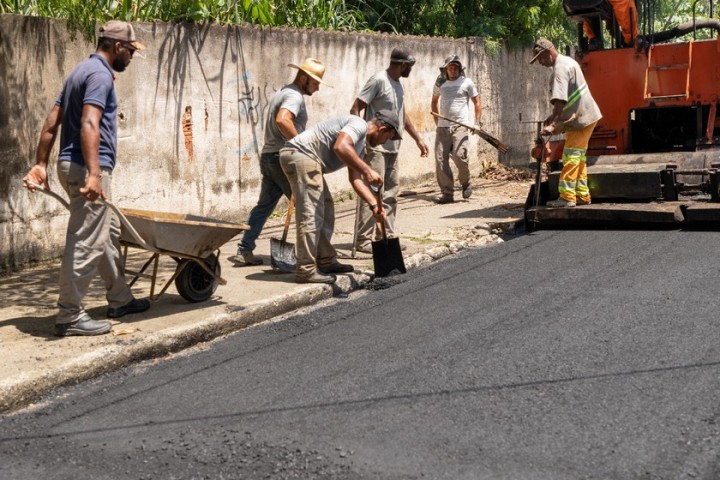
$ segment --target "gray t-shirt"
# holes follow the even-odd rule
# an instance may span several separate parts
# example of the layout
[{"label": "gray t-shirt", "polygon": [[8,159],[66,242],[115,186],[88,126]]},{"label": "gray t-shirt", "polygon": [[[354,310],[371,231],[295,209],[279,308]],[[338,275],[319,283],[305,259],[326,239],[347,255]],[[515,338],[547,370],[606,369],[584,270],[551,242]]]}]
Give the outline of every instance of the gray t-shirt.
[{"label": "gray t-shirt", "polygon": [[[448,80],[440,84],[436,83],[433,89],[433,96],[439,96],[438,113],[455,121],[468,124],[474,124],[474,109],[472,119],[469,114],[468,101],[478,95],[478,91],[474,83],[467,77],[461,76],[454,80]],[[437,127],[448,127],[456,125],[444,119],[438,119]]]},{"label": "gray t-shirt", "polygon": [[[376,112],[384,109],[396,112],[400,121],[399,130],[400,132],[404,131],[405,121],[404,98],[404,90],[402,84],[398,81],[393,80],[387,73],[387,71],[382,71],[373,75],[367,82],[357,97],[368,105],[365,111],[365,119],[370,120],[374,118]],[[388,140],[387,142],[371,149],[390,153],[396,153],[399,151],[401,140]]]},{"label": "gray t-shirt", "polygon": [[347,166],[335,153],[333,149],[339,135],[343,132],[349,135],[353,141],[356,153],[362,158],[367,132],[367,122],[356,115],[345,115],[327,120],[319,123],[287,142],[285,146],[294,148],[319,162],[324,173],[331,173]]},{"label": "gray t-shirt", "polygon": [[561,122],[565,121],[575,114],[576,118],[565,125],[565,129],[581,129],[601,119],[602,115],[589,90],[579,64],[573,59],[559,53],[552,69],[552,75],[550,80],[551,100],[561,100],[567,102],[560,117]]},{"label": "gray t-shirt", "polygon": [[294,114],[294,118],[293,123],[298,133],[302,133],[306,128],[308,117],[303,95],[297,86],[293,82],[283,87],[272,96],[269,105],[268,115],[265,123],[264,140],[264,144],[261,153],[276,153],[282,148],[287,140],[280,131],[275,120],[281,108],[284,108]]}]

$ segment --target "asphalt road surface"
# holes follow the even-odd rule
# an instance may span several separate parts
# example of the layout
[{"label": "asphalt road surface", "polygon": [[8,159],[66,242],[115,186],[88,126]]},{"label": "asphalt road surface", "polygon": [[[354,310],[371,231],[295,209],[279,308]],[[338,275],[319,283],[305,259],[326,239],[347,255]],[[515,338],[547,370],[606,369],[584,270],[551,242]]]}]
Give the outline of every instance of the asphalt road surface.
[{"label": "asphalt road surface", "polygon": [[718,308],[720,233],[664,231],[540,231],[491,248],[474,250],[394,281],[377,282],[374,289],[225,338],[191,352],[132,368],[52,394],[39,407],[0,419],[0,479],[64,478],[130,478],[495,479],[720,479],[720,326]]}]

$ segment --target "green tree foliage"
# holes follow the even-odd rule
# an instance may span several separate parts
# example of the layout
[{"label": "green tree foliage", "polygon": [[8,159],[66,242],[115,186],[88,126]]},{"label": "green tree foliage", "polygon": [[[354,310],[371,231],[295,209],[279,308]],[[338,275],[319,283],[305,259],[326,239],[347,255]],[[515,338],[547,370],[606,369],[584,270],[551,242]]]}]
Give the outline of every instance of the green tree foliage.
[{"label": "green tree foliage", "polygon": [[[711,11],[711,0],[636,0],[640,14],[639,19],[640,27],[644,34],[649,35],[655,32],[668,30],[682,23],[690,21],[694,18],[709,18]],[[699,39],[710,38],[712,32],[708,30],[699,30],[694,37]],[[689,34],[677,40],[686,40],[693,39],[693,35]],[[719,5],[716,0],[712,3],[716,11]]]},{"label": "green tree foliage", "polygon": [[[132,21],[212,22],[226,24],[250,23],[260,25],[354,31],[376,31],[406,34],[457,37],[480,36],[490,48],[504,42],[511,46],[526,45],[539,36],[550,38],[558,45],[570,45],[575,43],[578,27],[566,18],[562,6],[562,0],[95,0],[0,0],[0,13],[66,18],[72,26],[92,38],[95,23],[114,18]],[[692,18],[694,11],[697,17],[709,17],[710,0],[636,0],[645,30],[662,31]]]},{"label": "green tree foliage", "polygon": [[569,40],[573,38],[575,30],[564,14],[561,0],[371,0],[365,1],[359,0],[356,4],[358,9],[364,12],[366,20],[373,30],[422,35],[457,37],[477,36],[482,38],[487,42],[507,41],[512,45],[529,43],[538,36],[543,36],[558,40]]}]

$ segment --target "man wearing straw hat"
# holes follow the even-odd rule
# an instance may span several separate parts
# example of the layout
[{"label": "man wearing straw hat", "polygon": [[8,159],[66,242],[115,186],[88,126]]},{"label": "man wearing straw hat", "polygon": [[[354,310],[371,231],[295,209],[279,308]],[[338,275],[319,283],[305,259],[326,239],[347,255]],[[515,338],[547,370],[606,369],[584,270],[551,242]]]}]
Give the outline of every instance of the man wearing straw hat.
[{"label": "man wearing straw hat", "polygon": [[36,153],[36,164],[24,179],[29,190],[34,191],[32,184],[48,187],[47,165],[57,135],[60,130],[60,148],[57,169],[59,181],[69,196],[70,214],[61,266],[58,306],[59,310],[55,325],[55,333],[59,336],[87,336],[108,333],[112,327],[108,320],[95,321],[87,314],[82,302],[93,278],[99,273],[105,284],[109,318],[118,318],[127,314],[143,312],[151,306],[148,299],[134,299],[124,275],[123,261],[120,251],[120,221],[105,203],[97,201],[99,197],[110,200],[112,172],[116,162],[117,140],[117,115],[118,103],[114,88],[115,72],[123,72],[129,64],[136,50],[142,50],[146,47],[137,41],[132,24],[112,19],[100,28],[96,52],[75,67],[65,81],[61,92],[43,125]]},{"label": "man wearing straw hat", "polygon": [[259,198],[255,207],[251,210],[247,223],[251,228],[245,231],[237,249],[237,254],[228,259],[237,266],[248,265],[260,265],[264,262],[253,254],[257,239],[270,214],[274,211],[282,195],[291,198],[291,188],[280,165],[279,152],[286,142],[305,130],[308,118],[303,95],[310,96],[319,90],[320,84],[332,86],[322,80],[325,70],[324,64],[319,60],[307,57],[301,65],[289,64],[288,66],[298,70],[293,82],[281,88],[271,99],[264,131],[264,144],[261,152],[260,165],[262,180]]}]

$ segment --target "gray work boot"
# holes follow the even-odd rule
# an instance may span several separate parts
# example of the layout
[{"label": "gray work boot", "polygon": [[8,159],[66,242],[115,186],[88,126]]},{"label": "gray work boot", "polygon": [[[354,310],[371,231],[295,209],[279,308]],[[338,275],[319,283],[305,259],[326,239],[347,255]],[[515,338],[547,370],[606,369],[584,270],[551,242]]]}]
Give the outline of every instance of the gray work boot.
[{"label": "gray work boot", "polygon": [[566,200],[562,198],[558,198],[557,200],[549,201],[546,204],[547,207],[558,208],[571,208],[576,206],[576,203],[571,201]]},{"label": "gray work boot", "polygon": [[315,272],[311,275],[306,277],[300,277],[296,276],[295,282],[301,284],[310,283],[331,284],[335,283],[336,279],[335,275],[329,274],[324,274],[319,272]]},{"label": "gray work boot", "polygon": [[139,313],[143,312],[149,309],[151,305],[149,299],[134,299],[126,304],[122,306],[118,307],[112,307],[108,308],[107,313],[108,318],[119,318],[124,316],[128,314]]},{"label": "gray work boot", "polygon": [[473,192],[472,185],[468,183],[467,185],[463,186],[462,195],[463,199],[469,199],[472,195]]},{"label": "gray work boot", "polygon": [[55,325],[55,334],[60,337],[71,336],[91,336],[104,334],[110,331],[112,327],[111,323],[107,321],[97,321],[86,315],[74,322]]},{"label": "gray work boot", "polygon": [[373,253],[371,243],[365,243],[367,244],[358,245],[356,249],[357,252],[367,254],[371,254]]},{"label": "gray work boot", "polygon": [[260,258],[255,256],[252,251],[246,251],[238,249],[237,254],[228,258],[228,260],[236,266],[254,266],[263,264],[263,260]]},{"label": "gray work boot", "polygon": [[320,273],[326,274],[345,273],[349,273],[354,271],[354,267],[352,265],[339,263],[340,262],[335,262],[331,264],[326,266],[319,266],[318,269]]}]

